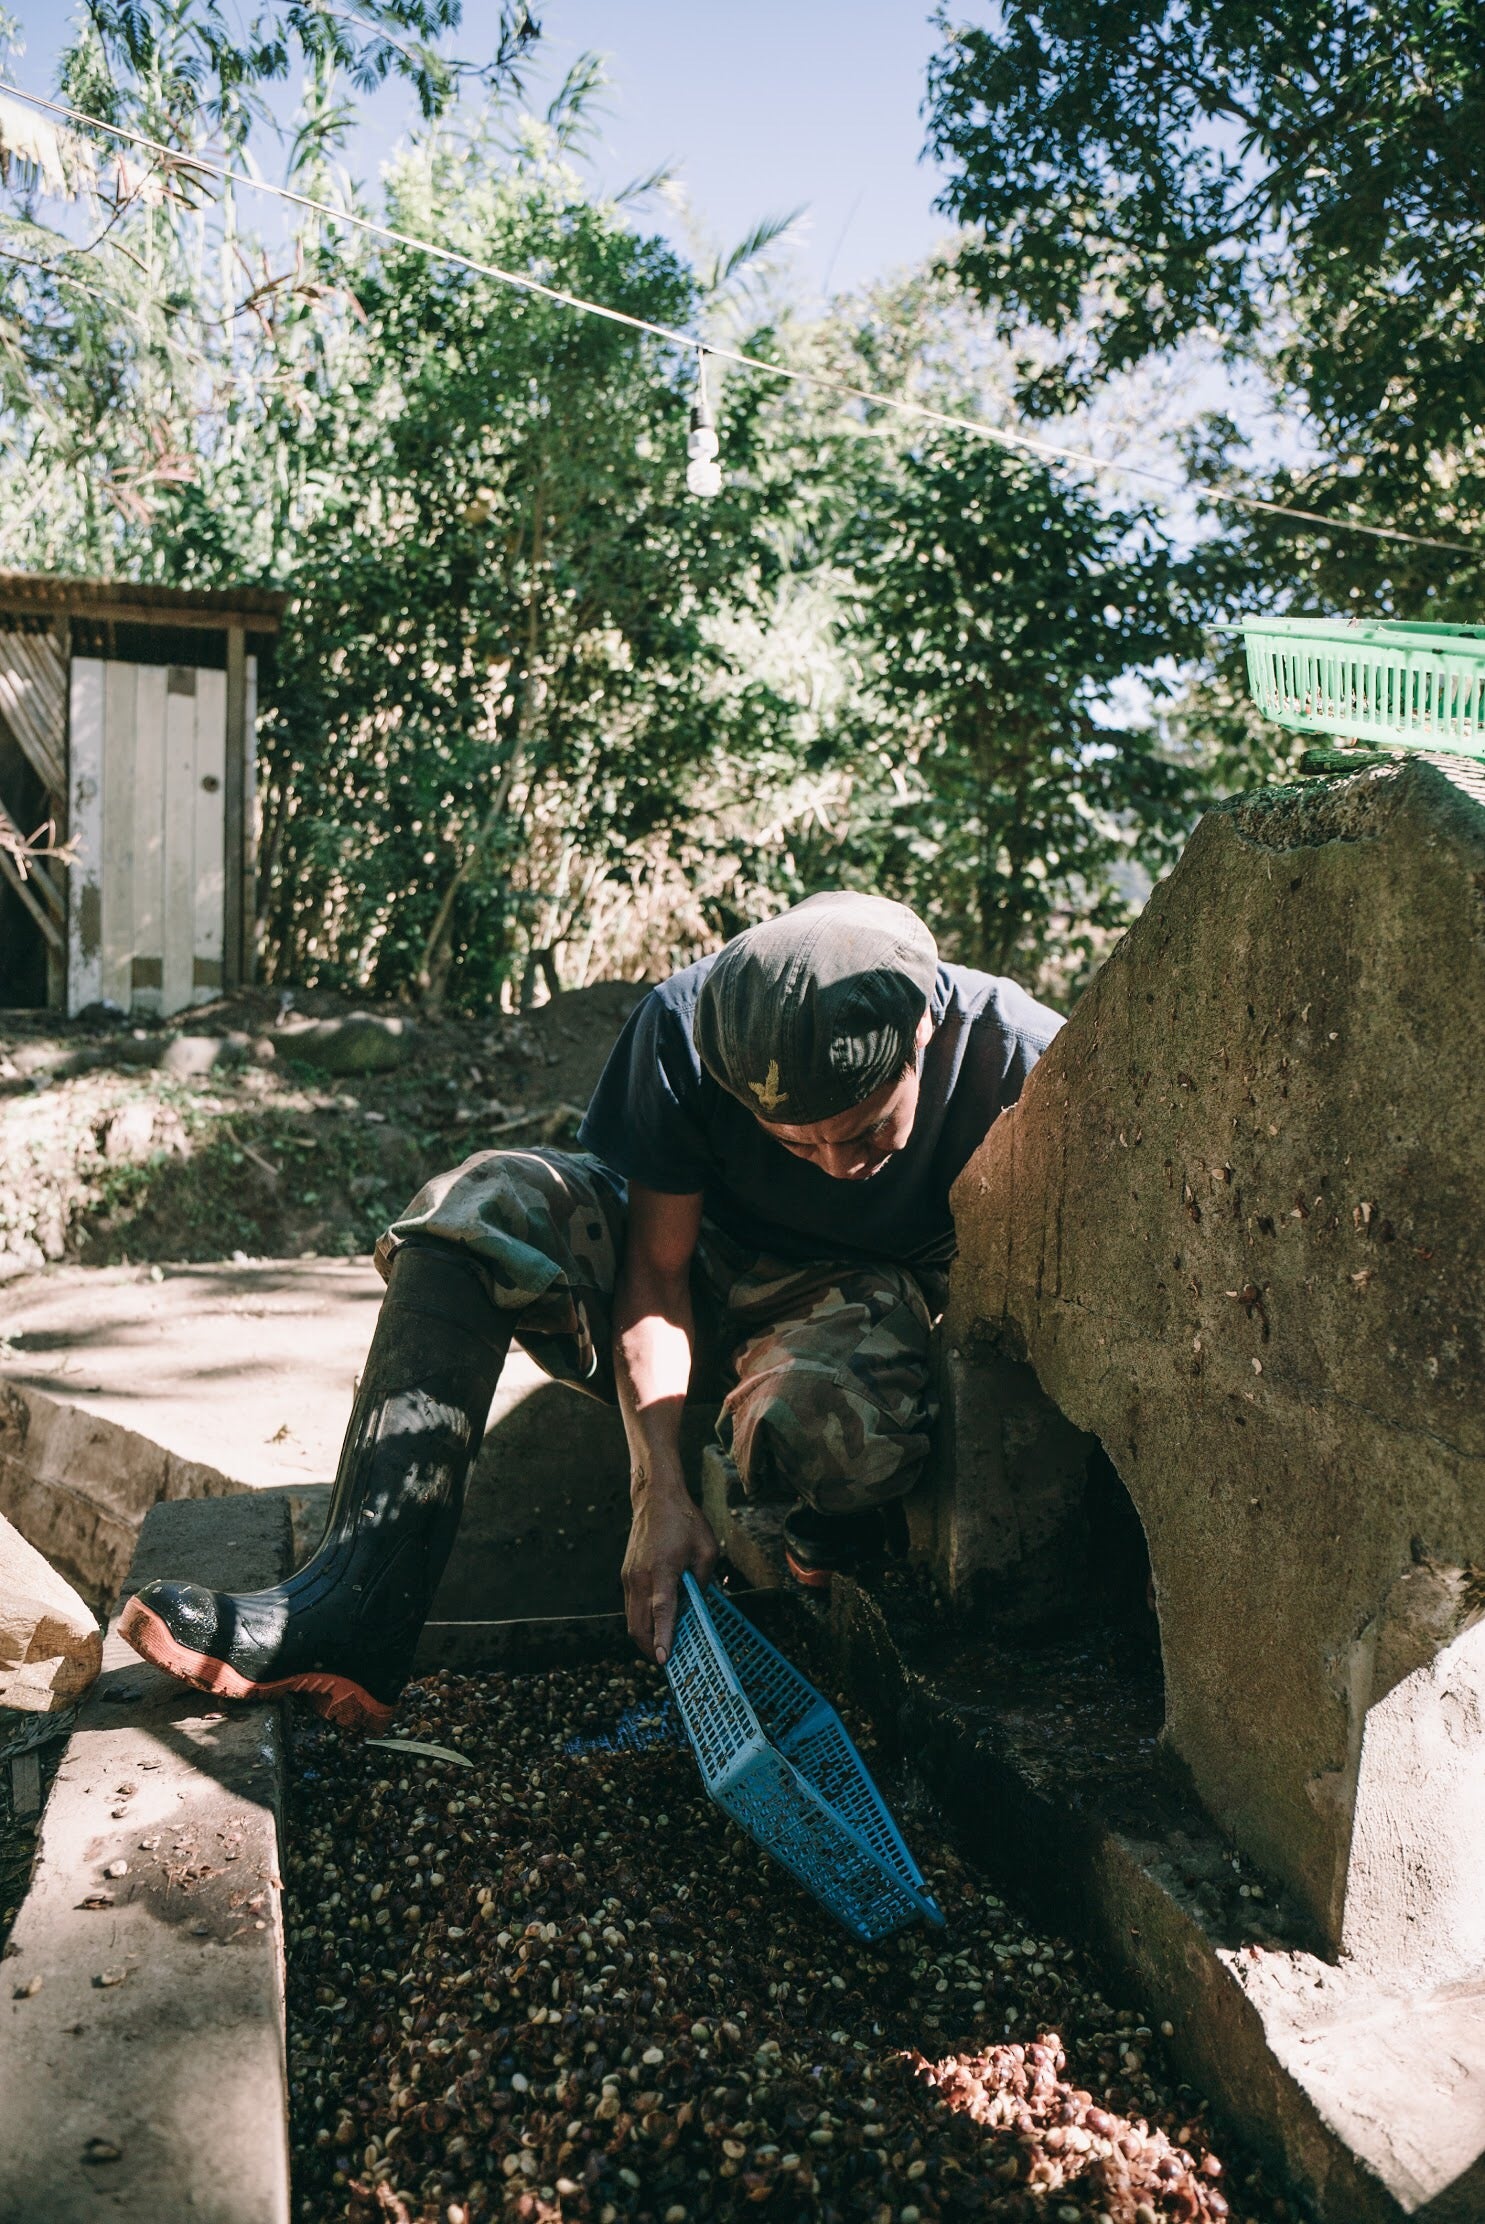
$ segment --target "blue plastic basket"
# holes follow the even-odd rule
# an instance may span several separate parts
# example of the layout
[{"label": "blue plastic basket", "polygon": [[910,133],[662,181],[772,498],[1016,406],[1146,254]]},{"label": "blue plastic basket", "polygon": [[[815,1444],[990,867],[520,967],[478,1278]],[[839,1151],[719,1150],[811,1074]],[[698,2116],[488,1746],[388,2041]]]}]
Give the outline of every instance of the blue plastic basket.
[{"label": "blue plastic basket", "polygon": [[689,1573],[683,1577],[684,1597],[666,1672],[709,1796],[768,1853],[783,1864],[855,1937],[872,1942],[920,1918],[941,1925],[944,1919],[836,1711],[716,1587],[704,1594]]}]

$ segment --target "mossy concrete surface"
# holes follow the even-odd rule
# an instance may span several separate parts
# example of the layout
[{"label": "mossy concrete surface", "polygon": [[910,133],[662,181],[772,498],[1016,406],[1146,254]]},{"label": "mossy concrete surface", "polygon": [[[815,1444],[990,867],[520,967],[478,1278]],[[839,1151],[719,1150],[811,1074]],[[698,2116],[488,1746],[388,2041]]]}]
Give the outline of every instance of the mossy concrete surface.
[{"label": "mossy concrete surface", "polygon": [[[951,1311],[958,1337],[990,1336],[1028,1358],[1058,1407],[1106,1446],[1144,1521],[1157,1581],[1170,1737],[1212,1813],[1303,1898],[1330,1948],[1384,1953],[1379,1927],[1406,1926],[1408,1962],[1445,1976],[1485,1959],[1485,1871],[1461,1897],[1461,1865],[1485,1860],[1485,1810],[1471,1845],[1456,1835],[1469,1755],[1485,1764],[1485,1722],[1471,1726],[1485,1604],[1485,1290],[1478,1263],[1485,1204],[1485,785],[1417,762],[1314,790],[1279,791],[1213,812],[1075,1012],[1011,1116],[996,1124],[955,1193],[962,1249]],[[1406,1685],[1414,1724],[1431,1711],[1456,1729],[1409,1752],[1402,1727],[1373,1717]],[[1385,1833],[1401,1830],[1414,1848],[1405,1870],[1390,1869]]]},{"label": "mossy concrete surface", "polygon": [[948,1326],[966,1366],[1026,1361],[1061,1414],[1104,1445],[1142,1518],[1154,1573],[1165,1675],[1165,1738],[1213,1820],[1305,1910],[1316,1955],[1366,1979],[1367,1998],[1423,2001],[1467,2074],[1452,2109],[1485,2150],[1485,2028],[1434,2012],[1444,1996],[1474,1997],[1485,1974],[1485,1291],[1478,1265],[1485,1214],[1485,771],[1415,758],[1318,787],[1266,791],[1213,811],[1082,1000],[1013,1111],[996,1123],[954,1193],[961,1248]]}]

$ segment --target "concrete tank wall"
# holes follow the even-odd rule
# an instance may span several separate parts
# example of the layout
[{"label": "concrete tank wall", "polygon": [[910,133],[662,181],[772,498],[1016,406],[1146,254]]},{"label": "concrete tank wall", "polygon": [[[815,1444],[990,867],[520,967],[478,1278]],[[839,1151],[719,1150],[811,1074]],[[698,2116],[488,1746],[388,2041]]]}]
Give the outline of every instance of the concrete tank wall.
[{"label": "concrete tank wall", "polygon": [[[1313,787],[1267,791],[1213,811],[1071,1016],[1013,1112],[997,1122],[955,1190],[961,1244],[947,1337],[970,1371],[1027,1362],[1063,1417],[1105,1444],[1143,1519],[1156,1575],[1170,1739],[1212,1815],[1303,1900],[1327,1949],[1440,1976],[1478,1966],[1485,1944],[1485,1644],[1474,1627],[1485,1608],[1485,784],[1480,768],[1415,760]],[[944,1523],[972,1539],[971,1509],[951,1502]]]}]

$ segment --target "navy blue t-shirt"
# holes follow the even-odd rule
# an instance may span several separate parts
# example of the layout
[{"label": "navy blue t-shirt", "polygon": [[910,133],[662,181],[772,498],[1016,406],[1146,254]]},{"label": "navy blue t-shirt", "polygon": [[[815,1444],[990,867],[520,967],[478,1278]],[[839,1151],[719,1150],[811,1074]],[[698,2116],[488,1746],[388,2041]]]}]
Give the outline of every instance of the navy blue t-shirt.
[{"label": "navy blue t-shirt", "polygon": [[579,1144],[626,1179],[667,1194],[703,1194],[706,1217],[750,1250],[787,1259],[882,1259],[909,1265],[942,1265],[955,1253],[949,1189],[999,1112],[1016,1100],[1029,1071],[1061,1025],[1060,1017],[1008,980],[940,963],[931,1008],[935,1029],[924,1055],[917,1113],[909,1143],[869,1180],[839,1180],[793,1155],[703,1069],[692,1038],[695,1001],[715,957],[709,956],[651,990],[635,1009],[610,1055],[580,1129]]}]

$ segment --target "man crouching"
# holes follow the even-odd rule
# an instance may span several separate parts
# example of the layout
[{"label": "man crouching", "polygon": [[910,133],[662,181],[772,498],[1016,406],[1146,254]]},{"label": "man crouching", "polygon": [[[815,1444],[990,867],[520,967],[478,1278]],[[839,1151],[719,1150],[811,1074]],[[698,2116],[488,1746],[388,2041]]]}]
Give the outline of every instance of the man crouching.
[{"label": "man crouching", "polygon": [[146,1658],[206,1690],[254,1699],[297,1690],[343,1728],[386,1727],[458,1529],[467,1475],[513,1338],[552,1376],[621,1407],[629,1447],[633,1517],[622,1573],[629,1628],[642,1651],[662,1665],[671,1645],[681,1573],[710,1578],[718,1547],[683,1475],[679,1433],[687,1396],[714,1387],[724,1398],[717,1431],[750,1494],[792,1499],[784,1546],[795,1579],[816,1586],[901,1544],[901,1501],[928,1456],[928,1345],[954,1249],[949,1187],[1057,1030],[1059,1018],[1009,981],[940,961],[931,932],[909,909],[879,897],[838,892],[807,899],[648,992],[609,1056],[572,1153],[548,1149],[484,1151],[427,1184],[377,1247],[388,1287],[352,1413],[324,1536],[311,1560],[284,1584],[253,1594],[217,1593],[179,1580],[150,1583],[126,1606],[120,1630]]}]

